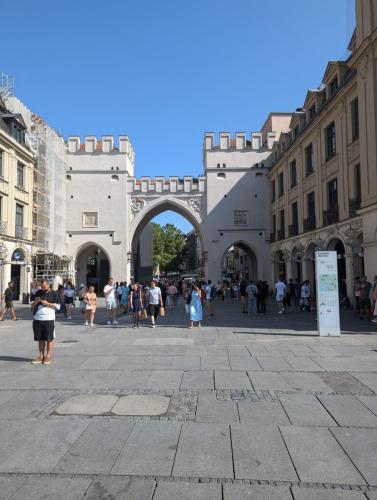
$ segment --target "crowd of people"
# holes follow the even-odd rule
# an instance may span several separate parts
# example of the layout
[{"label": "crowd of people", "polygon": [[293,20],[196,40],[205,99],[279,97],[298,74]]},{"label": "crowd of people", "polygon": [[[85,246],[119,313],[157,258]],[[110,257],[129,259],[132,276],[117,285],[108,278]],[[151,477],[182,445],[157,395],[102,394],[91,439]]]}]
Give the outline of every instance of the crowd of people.
[{"label": "crowd of people", "polygon": [[[216,285],[210,281],[187,281],[152,280],[148,283],[139,283],[115,282],[114,278],[109,279],[103,290],[105,300],[106,318],[107,325],[118,325],[118,315],[129,313],[132,317],[133,328],[140,328],[141,322],[147,320],[151,328],[155,328],[159,316],[165,316],[165,307],[173,309],[177,307],[179,297],[182,297],[188,319],[188,328],[192,329],[195,325],[200,326],[204,315],[209,319],[215,316],[215,308],[221,306],[225,300],[239,301],[241,313],[251,315],[266,314],[269,296],[276,301],[278,315],[292,310],[313,311],[315,298],[310,282],[290,279],[287,281],[280,276],[272,288],[266,281],[234,281],[224,280]],[[71,320],[73,311],[77,308],[82,316],[85,326],[94,326],[95,317],[98,303],[94,284],[81,284],[77,290],[71,280],[65,280],[63,284],[59,285],[56,291],[52,289],[48,280],[44,279],[39,283],[33,283],[31,290],[31,306],[33,317],[34,340],[38,343],[39,354],[31,363],[36,364],[50,364],[55,334],[55,314],[64,314],[67,320]],[[363,276],[355,279],[353,291],[354,297],[354,310],[361,320],[366,319],[377,323],[377,275],[372,284]],[[13,301],[13,282],[9,282],[2,298],[5,304],[0,320],[4,320],[4,316],[8,310],[13,319],[17,321]],[[341,281],[339,289],[341,307],[351,308],[345,285]]]}]

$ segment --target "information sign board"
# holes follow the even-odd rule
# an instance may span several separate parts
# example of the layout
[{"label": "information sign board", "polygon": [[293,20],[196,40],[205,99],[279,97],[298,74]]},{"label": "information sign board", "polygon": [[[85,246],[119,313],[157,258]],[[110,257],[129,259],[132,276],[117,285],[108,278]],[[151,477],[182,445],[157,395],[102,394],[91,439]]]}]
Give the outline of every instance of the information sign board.
[{"label": "information sign board", "polygon": [[321,336],[340,336],[339,298],[338,287],[338,274],[337,251],[316,251],[315,255],[317,302],[317,312],[318,334]]}]

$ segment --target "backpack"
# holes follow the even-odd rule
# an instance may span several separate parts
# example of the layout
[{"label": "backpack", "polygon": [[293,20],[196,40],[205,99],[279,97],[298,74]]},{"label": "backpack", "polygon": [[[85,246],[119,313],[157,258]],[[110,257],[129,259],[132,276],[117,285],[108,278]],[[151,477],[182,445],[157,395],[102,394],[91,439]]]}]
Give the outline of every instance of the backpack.
[{"label": "backpack", "polygon": [[216,286],[212,285],[211,284],[210,298],[213,299],[215,298],[217,293],[217,289]]}]

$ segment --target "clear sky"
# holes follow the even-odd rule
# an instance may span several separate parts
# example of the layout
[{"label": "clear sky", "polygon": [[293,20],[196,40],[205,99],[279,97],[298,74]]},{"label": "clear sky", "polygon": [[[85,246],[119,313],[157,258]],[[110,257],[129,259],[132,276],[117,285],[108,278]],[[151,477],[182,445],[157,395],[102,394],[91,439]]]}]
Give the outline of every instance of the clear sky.
[{"label": "clear sky", "polygon": [[[15,94],[63,135],[79,135],[128,134],[136,152],[136,175],[197,175],[202,173],[202,141],[204,131],[258,131],[269,111],[291,111],[302,105],[307,89],[320,84],[328,60],[347,58],[347,46],[354,28],[354,0],[250,0],[161,0],[65,0],[61,2],[46,0],[18,0],[14,2],[3,2],[1,9],[0,50],[0,71],[16,76]],[[167,214],[161,219],[179,223],[179,219]],[[179,225],[185,230],[190,225]]]}]

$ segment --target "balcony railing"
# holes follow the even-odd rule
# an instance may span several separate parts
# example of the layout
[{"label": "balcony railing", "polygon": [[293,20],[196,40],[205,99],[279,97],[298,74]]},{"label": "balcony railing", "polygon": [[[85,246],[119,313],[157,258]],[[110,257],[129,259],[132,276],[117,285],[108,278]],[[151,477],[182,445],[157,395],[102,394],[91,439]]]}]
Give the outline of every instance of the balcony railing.
[{"label": "balcony railing", "polygon": [[21,239],[27,239],[28,237],[28,229],[21,226],[16,226],[15,231],[15,237]]},{"label": "balcony railing", "polygon": [[285,237],[285,232],[282,228],[281,230],[278,230],[277,235],[278,236],[278,240],[283,240]]},{"label": "balcony railing", "polygon": [[2,235],[6,235],[7,233],[8,227],[7,222],[0,222],[0,234]]},{"label": "balcony railing", "polygon": [[297,236],[299,232],[298,228],[298,224],[288,225],[288,232],[290,237],[295,236]]},{"label": "balcony railing", "polygon": [[358,211],[361,207],[361,201],[360,197],[355,197],[357,198],[350,199],[349,202],[349,215],[350,217],[354,217],[357,216],[357,209]]},{"label": "balcony railing", "polygon": [[334,224],[338,222],[339,218],[338,207],[325,211],[323,211],[323,224],[324,226]]},{"label": "balcony railing", "polygon": [[274,232],[272,233],[270,233],[270,242],[272,243],[276,241],[276,233]]},{"label": "balcony railing", "polygon": [[306,219],[304,219],[303,224],[303,228],[304,232],[307,232],[315,229],[316,228],[316,224],[315,217],[310,217]]}]

